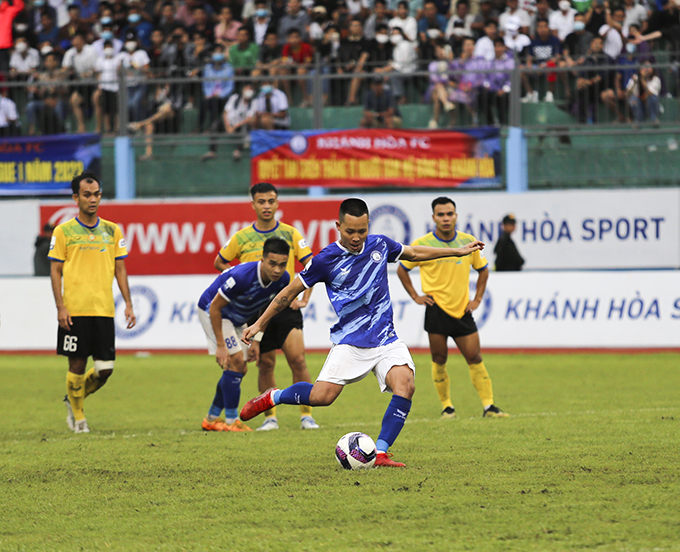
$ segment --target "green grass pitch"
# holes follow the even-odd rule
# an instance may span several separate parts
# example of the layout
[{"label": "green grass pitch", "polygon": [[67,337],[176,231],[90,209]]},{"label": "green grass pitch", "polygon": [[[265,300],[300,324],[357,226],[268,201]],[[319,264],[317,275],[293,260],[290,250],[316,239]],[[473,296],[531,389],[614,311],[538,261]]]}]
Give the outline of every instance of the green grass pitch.
[{"label": "green grass pitch", "polygon": [[[344,433],[358,429],[376,438],[389,396],[380,394],[373,376],[347,388],[334,405],[313,412],[322,429],[301,431],[298,407],[279,406],[279,432],[205,433],[199,428],[213,395],[220,368],[206,355],[120,356],[109,384],[85,403],[91,435],[74,435],[67,430],[63,404],[66,360],[55,356],[0,356],[0,551],[50,551],[101,550],[124,551],[422,551],[680,551],[680,354],[485,355],[498,405],[513,415],[508,420],[485,419],[461,357],[452,353],[448,366],[458,419],[441,422],[427,355],[417,355],[417,390],[408,422],[393,449],[395,459],[406,462],[407,469],[341,470],[333,456],[335,443]],[[256,393],[256,368],[244,379],[242,403]],[[280,356],[276,379],[281,387],[290,383],[290,372]],[[313,376],[317,375],[325,355],[309,354],[308,363]]]}]

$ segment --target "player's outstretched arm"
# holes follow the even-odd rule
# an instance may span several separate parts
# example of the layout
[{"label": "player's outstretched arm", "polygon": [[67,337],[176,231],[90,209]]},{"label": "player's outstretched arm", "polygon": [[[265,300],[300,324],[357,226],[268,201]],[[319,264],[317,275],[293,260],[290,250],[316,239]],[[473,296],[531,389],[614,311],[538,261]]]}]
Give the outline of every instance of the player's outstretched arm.
[{"label": "player's outstretched arm", "polygon": [[421,262],[446,257],[461,257],[466,256],[476,251],[484,249],[485,243],[478,241],[474,241],[460,248],[446,248],[423,246],[411,246],[405,245],[404,250],[400,258],[401,260]]},{"label": "player's outstretched arm", "polygon": [[252,339],[257,333],[266,329],[267,325],[273,316],[280,312],[290,305],[301,292],[306,289],[298,277],[297,277],[274,298],[265,311],[255,323],[247,328],[243,333],[241,340],[246,344],[250,345]]}]

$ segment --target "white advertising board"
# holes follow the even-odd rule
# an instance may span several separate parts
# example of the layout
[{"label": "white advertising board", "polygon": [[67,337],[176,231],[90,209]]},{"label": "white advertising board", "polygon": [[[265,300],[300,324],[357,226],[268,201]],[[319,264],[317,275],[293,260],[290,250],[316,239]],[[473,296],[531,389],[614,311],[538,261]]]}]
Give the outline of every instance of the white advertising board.
[{"label": "white advertising board", "polygon": [[[567,347],[680,347],[680,271],[601,271],[595,272],[491,273],[484,301],[475,314],[483,346],[516,348]],[[116,324],[118,349],[205,349],[205,339],[198,320],[196,302],[211,280],[210,276],[143,276],[129,278],[138,324],[132,331],[124,330],[123,306],[116,288],[117,305]],[[53,350],[56,345],[56,315],[48,278],[6,278],[0,286],[0,350]],[[408,297],[395,274],[389,274],[397,334],[411,347],[427,347],[427,337],[422,328],[424,311]],[[329,348],[329,329],[336,319],[322,286],[317,286],[305,311],[305,340],[308,348],[325,349]],[[415,287],[419,289],[418,270],[411,272]]]},{"label": "white advertising board", "polygon": [[0,248],[0,276],[11,275],[33,275],[33,260],[35,240],[40,230],[39,209],[39,200],[2,200],[0,204],[0,234],[3,238]]},{"label": "white advertising board", "polygon": [[471,234],[487,244],[487,256],[493,265],[493,248],[500,234],[500,223],[504,215],[513,212],[518,222],[513,238],[526,262],[524,270],[619,269],[680,268],[680,189],[648,189],[644,190],[609,190],[528,192],[524,194],[451,192],[447,193],[371,195],[364,196],[371,210],[371,233],[384,233],[398,241],[409,242],[433,230],[431,201],[439,195],[448,195],[456,202],[458,215],[457,230]]}]

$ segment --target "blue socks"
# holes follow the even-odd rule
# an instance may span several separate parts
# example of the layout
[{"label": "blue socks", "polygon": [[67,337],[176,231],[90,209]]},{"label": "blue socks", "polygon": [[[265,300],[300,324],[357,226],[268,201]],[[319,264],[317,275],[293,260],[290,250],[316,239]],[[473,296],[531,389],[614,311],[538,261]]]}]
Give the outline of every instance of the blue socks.
[{"label": "blue socks", "polygon": [[223,402],[225,413],[225,418],[229,420],[238,418],[238,408],[241,392],[241,381],[244,375],[236,371],[224,370],[222,374],[219,384],[222,392]]},{"label": "blue socks", "polygon": [[219,417],[224,407],[223,395],[221,387],[221,379],[216,386],[216,392],[214,397],[213,402],[209,410],[208,415],[214,419]]},{"label": "blue socks", "polygon": [[378,452],[387,452],[389,448],[395,441],[403,427],[411,407],[412,401],[401,396],[393,395],[383,418],[381,431],[376,442],[376,448]]},{"label": "blue socks", "polygon": [[313,385],[313,384],[306,382],[299,382],[285,389],[275,391],[272,398],[273,398],[275,404],[287,404],[310,405],[309,398]]}]

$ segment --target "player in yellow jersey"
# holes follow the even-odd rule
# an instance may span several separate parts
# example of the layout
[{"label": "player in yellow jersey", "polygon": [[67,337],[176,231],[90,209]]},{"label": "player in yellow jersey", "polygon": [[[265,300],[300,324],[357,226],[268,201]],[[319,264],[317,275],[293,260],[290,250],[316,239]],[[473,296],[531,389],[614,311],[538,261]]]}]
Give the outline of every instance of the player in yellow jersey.
[{"label": "player in yellow jersey", "polygon": [[[482,251],[476,251],[470,256],[458,258],[453,257],[420,263],[403,261],[398,268],[399,279],[410,296],[417,304],[426,305],[425,330],[428,334],[432,361],[432,377],[443,408],[442,418],[455,418],[455,410],[451,401],[449,377],[446,367],[448,354],[447,339],[452,337],[469,366],[471,380],[483,404],[485,417],[507,417],[507,414],[494,405],[492,384],[482,358],[478,331],[472,313],[481,303],[489,276],[488,264]],[[474,236],[456,231],[457,212],[455,202],[447,197],[439,197],[432,202],[435,230],[414,241],[411,245],[423,245],[446,248],[458,248],[475,241]],[[409,271],[419,265],[423,295],[419,295],[412,284]],[[469,291],[470,266],[479,272],[474,299],[470,300]]]},{"label": "player in yellow jersey", "polygon": [[[234,234],[229,241],[219,252],[215,260],[215,268],[222,271],[229,267],[232,260],[238,259],[242,262],[256,261],[261,259],[264,242],[270,237],[280,237],[288,243],[291,250],[287,268],[291,281],[295,278],[295,263],[296,259],[306,266],[312,258],[312,252],[301,233],[295,228],[276,220],[275,215],[279,205],[277,189],[270,183],[258,183],[251,188],[252,206],[256,214],[256,222]],[[276,350],[281,349],[285,355],[293,375],[293,383],[304,382],[312,382],[306,364],[303,334],[303,319],[301,309],[307,305],[312,290],[306,290],[301,299],[294,300],[291,305],[273,318],[268,326],[260,344],[260,356],[258,362],[258,387],[260,392],[276,386],[274,374],[276,359]],[[301,405],[301,429],[315,429],[319,427],[311,415],[311,406]],[[265,431],[279,429],[275,407],[265,413],[265,420],[258,430]]]},{"label": "player in yellow jersey", "polygon": [[[132,328],[136,322],[131,299],[124,259],[128,255],[120,227],[97,216],[101,197],[101,188],[97,175],[86,171],[72,179],[73,198],[79,210],[77,217],[55,227],[48,256],[51,260],[51,281],[57,309],[58,323],[57,353],[69,357],[66,390],[67,424],[74,433],[86,433],[90,432],[84,413],[84,399],[102,387],[113,372],[115,357],[115,331],[114,322],[115,308],[112,286],[115,277],[125,302],[125,316],[128,328]],[[93,356],[94,366],[86,373],[88,356]]]}]

